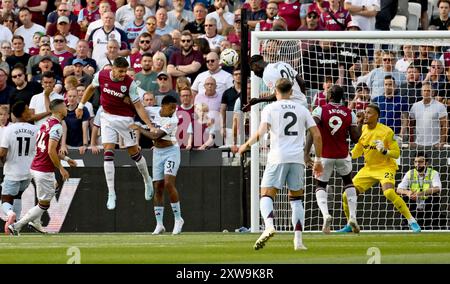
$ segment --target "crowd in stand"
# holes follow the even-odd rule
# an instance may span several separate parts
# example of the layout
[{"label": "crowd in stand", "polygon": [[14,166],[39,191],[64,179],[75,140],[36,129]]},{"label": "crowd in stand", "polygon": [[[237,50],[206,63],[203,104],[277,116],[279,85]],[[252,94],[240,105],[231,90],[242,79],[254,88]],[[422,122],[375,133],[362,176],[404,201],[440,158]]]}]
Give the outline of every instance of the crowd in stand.
[{"label": "crowd in stand", "polygon": [[[66,99],[69,111],[65,124],[61,152],[75,146],[83,154],[88,148],[97,153],[101,137],[95,117],[101,111],[98,93],[86,106],[82,120],[76,118],[75,110],[80,99],[98,71],[110,68],[117,57],[126,57],[130,65],[128,73],[138,84],[143,105],[147,108],[158,106],[164,96],[170,94],[178,99],[179,143],[182,148],[202,150],[236,142],[237,127],[240,113],[239,100],[242,84],[249,84],[240,80],[240,66],[221,66],[220,53],[229,48],[241,51],[241,7],[246,7],[248,24],[251,30],[273,31],[292,31],[389,30],[390,22],[397,13],[397,1],[361,0],[299,0],[249,0],[245,2],[225,0],[61,0],[57,1],[31,0],[2,0],[0,8],[0,124],[4,126],[15,119],[9,112],[9,106],[20,100],[25,101],[34,112],[33,121],[41,125],[49,115],[46,97]],[[450,53],[439,47],[403,45],[401,52],[397,53],[359,44],[339,44],[321,41],[316,43],[303,42],[299,47],[303,55],[301,64],[311,109],[326,101],[326,91],[333,83],[345,86],[349,95],[347,102],[352,109],[361,110],[371,101],[378,103],[382,111],[381,121],[394,129],[399,138],[414,145],[442,147],[447,141],[448,90],[450,82]],[[450,5],[448,0],[439,0],[437,7],[440,13],[428,23],[427,2],[422,3],[421,29],[447,30],[449,26],[448,14]],[[141,147],[152,147],[152,142],[141,137]],[[261,53],[267,53],[271,43],[267,42]],[[431,111],[422,111],[430,106]]]}]

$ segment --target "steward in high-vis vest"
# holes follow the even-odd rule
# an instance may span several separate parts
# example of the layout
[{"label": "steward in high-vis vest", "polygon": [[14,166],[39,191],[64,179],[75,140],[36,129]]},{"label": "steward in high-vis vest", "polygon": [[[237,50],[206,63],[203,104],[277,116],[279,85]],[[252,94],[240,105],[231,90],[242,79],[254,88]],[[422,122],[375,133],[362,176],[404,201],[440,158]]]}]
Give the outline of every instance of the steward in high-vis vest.
[{"label": "steward in high-vis vest", "polygon": [[427,158],[423,152],[418,152],[414,160],[414,168],[408,171],[404,176],[401,183],[398,186],[397,193],[402,196],[408,204],[412,214],[415,216],[421,228],[434,230],[446,228],[439,228],[440,224],[445,225],[445,216],[441,216],[440,207],[440,198],[439,194],[442,187],[439,172],[429,167]]}]

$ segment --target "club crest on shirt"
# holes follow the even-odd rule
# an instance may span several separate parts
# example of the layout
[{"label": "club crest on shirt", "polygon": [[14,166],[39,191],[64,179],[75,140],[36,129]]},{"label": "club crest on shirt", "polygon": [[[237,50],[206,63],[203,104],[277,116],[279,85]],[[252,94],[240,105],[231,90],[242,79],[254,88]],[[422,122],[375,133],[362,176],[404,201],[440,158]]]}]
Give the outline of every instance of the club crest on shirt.
[{"label": "club crest on shirt", "polygon": [[123,85],[122,85],[120,89],[121,89],[121,92],[126,92],[127,91],[127,87]]}]

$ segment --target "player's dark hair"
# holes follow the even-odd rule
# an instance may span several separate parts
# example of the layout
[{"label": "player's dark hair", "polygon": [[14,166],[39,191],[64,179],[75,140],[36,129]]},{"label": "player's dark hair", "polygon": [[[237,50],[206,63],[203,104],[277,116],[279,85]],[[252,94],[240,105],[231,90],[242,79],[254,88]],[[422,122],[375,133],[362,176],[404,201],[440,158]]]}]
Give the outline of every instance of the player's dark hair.
[{"label": "player's dark hair", "polygon": [[123,57],[119,57],[115,59],[113,65],[114,67],[123,68],[128,68],[129,66],[129,64],[127,60]]},{"label": "player's dark hair", "polygon": [[330,96],[335,103],[340,103],[342,99],[344,96],[344,90],[341,86],[337,85],[334,85],[330,88],[329,93],[330,91]]},{"label": "player's dark hair", "polygon": [[375,104],[370,104],[365,108],[370,108],[374,109],[377,113],[379,118],[381,114],[381,112],[379,106]]},{"label": "player's dark hair", "polygon": [[51,101],[49,106],[51,111],[55,110],[59,105],[64,104],[65,104],[64,100],[60,99],[56,99]]},{"label": "player's dark hair", "polygon": [[429,158],[427,154],[423,151],[419,151],[416,153],[416,157],[424,157],[426,163],[427,163]]},{"label": "player's dark hair", "polygon": [[15,117],[20,118],[25,110],[27,104],[26,103],[22,101],[17,101],[12,107],[12,113],[13,113]]},{"label": "player's dark hair", "polygon": [[265,61],[264,60],[263,56],[256,54],[257,55],[253,55],[250,59],[249,62],[250,66],[255,63],[257,63],[261,61]]},{"label": "player's dark hair", "polygon": [[173,103],[177,104],[177,100],[174,96],[170,95],[166,95],[162,100],[161,105],[165,105]]}]

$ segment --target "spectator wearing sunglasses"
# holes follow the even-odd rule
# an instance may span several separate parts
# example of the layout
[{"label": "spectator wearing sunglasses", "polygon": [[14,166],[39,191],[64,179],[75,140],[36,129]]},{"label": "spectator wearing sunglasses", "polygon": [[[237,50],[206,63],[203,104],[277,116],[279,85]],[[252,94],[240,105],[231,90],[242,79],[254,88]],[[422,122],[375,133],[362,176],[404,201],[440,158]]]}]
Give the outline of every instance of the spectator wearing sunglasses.
[{"label": "spectator wearing sunglasses", "polygon": [[302,26],[297,30],[301,31],[321,31],[325,30],[321,25],[320,27],[319,18],[319,14],[314,10],[313,10],[309,12],[308,13],[306,17],[306,25]]},{"label": "spectator wearing sunglasses", "polygon": [[157,83],[159,87],[154,93],[157,105],[161,105],[161,102],[163,98],[167,95],[173,96],[173,97],[177,99],[177,104],[180,105],[180,101],[178,93],[174,90],[173,90],[171,82],[169,79],[169,75],[166,71],[162,71],[158,73],[157,78]]}]

